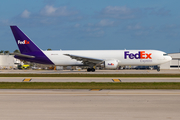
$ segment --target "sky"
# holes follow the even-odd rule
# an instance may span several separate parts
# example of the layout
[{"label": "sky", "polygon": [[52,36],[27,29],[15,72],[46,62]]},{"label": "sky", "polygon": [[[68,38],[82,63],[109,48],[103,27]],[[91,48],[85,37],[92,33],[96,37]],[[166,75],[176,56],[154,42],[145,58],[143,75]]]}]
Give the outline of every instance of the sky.
[{"label": "sky", "polygon": [[9,26],[12,25],[16,25],[39,47],[43,50],[45,50],[49,48],[53,50],[108,50],[141,49],[151,49],[160,50],[169,53],[180,52],[180,6],[179,8],[180,0],[169,1],[171,0],[0,0],[0,50],[8,51],[12,52],[16,49],[18,49]]}]

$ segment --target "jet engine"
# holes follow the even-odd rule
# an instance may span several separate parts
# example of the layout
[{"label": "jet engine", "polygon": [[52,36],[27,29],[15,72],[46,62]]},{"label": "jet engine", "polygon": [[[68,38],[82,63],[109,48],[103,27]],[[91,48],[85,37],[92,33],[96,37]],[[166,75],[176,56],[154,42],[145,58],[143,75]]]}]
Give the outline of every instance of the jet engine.
[{"label": "jet engine", "polygon": [[116,69],[118,66],[118,60],[107,60],[105,61],[104,62],[104,67],[108,69]]}]

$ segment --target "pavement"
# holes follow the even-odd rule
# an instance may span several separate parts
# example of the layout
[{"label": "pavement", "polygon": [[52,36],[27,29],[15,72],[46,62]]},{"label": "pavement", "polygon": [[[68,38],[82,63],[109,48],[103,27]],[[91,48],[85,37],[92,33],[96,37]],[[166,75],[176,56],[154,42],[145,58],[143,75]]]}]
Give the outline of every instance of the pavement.
[{"label": "pavement", "polygon": [[51,90],[41,90],[19,89],[0,89],[0,119],[3,120],[145,120],[180,120],[180,113],[179,115],[180,108],[180,90],[103,90],[99,91],[81,90],[61,90],[57,89]]},{"label": "pavement", "polygon": [[[90,90],[88,89],[57,89],[0,89],[0,120],[66,120],[145,120],[180,120],[180,115],[179,113],[180,109],[180,90],[106,90],[94,89]],[[121,77],[103,78],[64,77],[32,77],[28,78],[24,77],[0,77],[0,82],[21,82],[25,79],[31,79],[30,83],[31,82],[113,82],[112,78],[113,79],[118,79],[122,82],[180,82],[180,78],[125,78]],[[17,74],[21,73],[36,74],[77,74],[179,74],[180,72],[179,70],[166,70],[158,72],[154,70],[97,70],[95,73],[83,71],[62,71],[32,70],[1,70],[0,73],[13,73]]]},{"label": "pavement", "polygon": [[[25,79],[31,79],[31,82],[114,82],[113,79],[119,79],[119,82],[180,82],[180,78],[171,78],[167,77],[165,78],[148,78],[134,77],[136,78],[128,77],[122,78],[124,77],[15,77],[8,76],[10,77],[0,77],[0,82],[21,82]],[[3,73],[10,74],[67,74],[67,75],[70,74],[180,74],[180,70],[162,70],[159,72],[158,72],[155,70],[98,70],[95,72],[87,72],[84,70],[79,71],[77,70],[71,71],[73,70],[2,70],[1,69],[0,74],[5,74]]]},{"label": "pavement", "polygon": [[[124,77],[126,78],[120,77],[0,77],[0,82],[23,82],[23,80],[25,80],[24,82],[180,82],[180,78],[130,78]],[[114,80],[119,80],[117,81]]]},{"label": "pavement", "polygon": [[94,72],[88,72],[84,69],[85,70],[79,70],[81,71],[75,70],[0,70],[0,74],[5,74],[3,73],[12,74],[30,74],[28,73],[33,74],[180,74],[180,70],[177,69],[177,70],[170,69],[166,70],[162,70],[159,72],[156,71],[158,70],[97,70]]}]

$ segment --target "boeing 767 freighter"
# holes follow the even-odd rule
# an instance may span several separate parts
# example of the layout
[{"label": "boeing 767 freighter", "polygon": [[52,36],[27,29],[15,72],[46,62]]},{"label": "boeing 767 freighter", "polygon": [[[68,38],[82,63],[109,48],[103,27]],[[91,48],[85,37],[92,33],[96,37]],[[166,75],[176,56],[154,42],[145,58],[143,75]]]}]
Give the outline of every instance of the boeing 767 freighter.
[{"label": "boeing 767 freighter", "polygon": [[[21,53],[22,54],[17,54],[16,53],[15,58],[24,60],[37,63],[53,65],[58,66],[86,66],[90,67],[86,70],[89,72],[90,71],[94,72],[96,70],[92,67],[100,64],[104,64],[104,67],[110,69],[115,69],[119,66],[133,65],[134,66],[150,66],[159,65],[167,62],[171,60],[170,56],[164,52],[156,50],[70,50],[48,51],[44,51],[40,49],[34,44],[32,40],[31,40],[16,26],[10,26],[15,38],[17,44]],[[158,72],[160,70],[159,66],[158,68]]]}]

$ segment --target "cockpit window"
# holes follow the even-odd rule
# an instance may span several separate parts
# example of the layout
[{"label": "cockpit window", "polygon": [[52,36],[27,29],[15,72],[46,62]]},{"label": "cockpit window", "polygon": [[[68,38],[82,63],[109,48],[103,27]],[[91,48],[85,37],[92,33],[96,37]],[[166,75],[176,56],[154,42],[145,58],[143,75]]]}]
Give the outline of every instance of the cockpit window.
[{"label": "cockpit window", "polygon": [[163,54],[163,56],[168,56],[168,54]]}]

